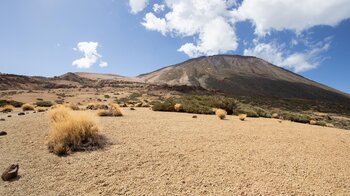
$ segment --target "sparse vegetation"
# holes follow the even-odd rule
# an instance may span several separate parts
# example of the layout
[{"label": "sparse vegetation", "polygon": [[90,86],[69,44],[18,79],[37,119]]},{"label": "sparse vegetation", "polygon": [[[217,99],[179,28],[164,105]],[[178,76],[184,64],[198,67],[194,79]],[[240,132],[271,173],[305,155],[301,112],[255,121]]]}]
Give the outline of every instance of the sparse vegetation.
[{"label": "sparse vegetation", "polygon": [[183,110],[183,108],[182,104],[176,103],[178,104],[175,104],[174,108],[176,112],[179,112]]},{"label": "sparse vegetation", "polygon": [[23,105],[22,106],[22,110],[25,111],[33,111],[34,110],[34,106],[31,105],[27,103]]},{"label": "sparse vegetation", "polygon": [[109,99],[110,97],[110,95],[106,95],[108,94],[104,95],[104,98]]},{"label": "sparse vegetation", "polygon": [[123,116],[123,115],[120,109],[119,105],[115,104],[110,104],[109,107],[109,109],[105,110],[99,110],[97,113],[98,116],[112,116],[116,117]]},{"label": "sparse vegetation", "polygon": [[244,121],[246,119],[247,115],[248,114],[239,114],[238,116],[241,121]]},{"label": "sparse vegetation", "polygon": [[22,106],[24,104],[21,102],[10,100],[0,100],[0,107],[2,107],[6,105],[11,105],[17,108]]},{"label": "sparse vegetation", "polygon": [[221,109],[217,109],[215,113],[217,117],[221,119],[222,120],[226,118],[226,116],[227,112],[225,110]]},{"label": "sparse vegetation", "polygon": [[52,127],[48,137],[48,149],[55,154],[60,155],[68,154],[75,151],[86,150],[90,150],[98,148],[104,145],[103,137],[98,134],[99,130],[96,121],[95,117],[91,114],[86,112],[77,111],[73,111],[66,107],[61,106],[55,109],[50,112],[50,118],[52,122]]},{"label": "sparse vegetation", "polygon": [[155,111],[169,111],[174,112],[176,111],[174,105],[177,104],[181,104],[183,107],[183,112],[189,113],[204,114],[212,114],[216,113],[211,109],[214,108],[221,108],[227,111],[228,114],[232,114],[236,107],[237,103],[235,99],[221,96],[206,96],[192,95],[190,96],[184,96],[180,98],[168,98],[161,102],[159,101],[152,102],[153,106],[152,109]]},{"label": "sparse vegetation", "polygon": [[47,108],[43,107],[37,107],[36,110],[38,112],[44,112],[48,110]]},{"label": "sparse vegetation", "polygon": [[36,106],[41,107],[50,107],[54,104],[50,101],[39,101],[35,103]]},{"label": "sparse vegetation", "polygon": [[2,107],[1,106],[0,111],[5,113],[10,112],[12,112],[13,111],[15,107],[11,105],[6,105]]}]

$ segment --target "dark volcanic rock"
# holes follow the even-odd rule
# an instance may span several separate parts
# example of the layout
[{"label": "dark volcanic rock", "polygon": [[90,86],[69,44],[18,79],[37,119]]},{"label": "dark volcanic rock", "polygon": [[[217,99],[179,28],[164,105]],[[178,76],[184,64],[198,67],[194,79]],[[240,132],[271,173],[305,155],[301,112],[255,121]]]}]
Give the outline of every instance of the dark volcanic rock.
[{"label": "dark volcanic rock", "polygon": [[4,131],[0,131],[0,136],[8,135],[6,134],[8,133]]},{"label": "dark volcanic rock", "polygon": [[17,164],[12,164],[11,166],[6,169],[3,173],[1,177],[4,181],[10,181],[12,179],[16,178],[18,175],[19,165]]}]

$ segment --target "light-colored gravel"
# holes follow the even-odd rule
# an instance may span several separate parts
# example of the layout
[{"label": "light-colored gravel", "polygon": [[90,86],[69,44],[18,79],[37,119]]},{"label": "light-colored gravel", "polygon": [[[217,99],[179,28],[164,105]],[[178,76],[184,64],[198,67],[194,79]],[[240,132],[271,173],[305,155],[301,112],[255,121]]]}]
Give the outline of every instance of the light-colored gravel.
[{"label": "light-colored gravel", "polygon": [[294,195],[350,195],[350,131],[294,123],[286,121],[280,123],[274,119],[257,119],[249,118],[245,121],[239,121],[237,117],[229,116],[227,120],[219,120],[216,116],[198,115],[198,119],[193,119],[191,114],[153,112],[146,108],[137,108],[135,112],[124,108],[125,116],[120,118],[99,118],[103,133],[114,143],[104,149],[91,152],[78,152],[66,157],[59,157],[48,152],[44,141],[50,128],[46,113],[31,114],[9,118],[1,114],[7,121],[0,121],[0,129],[8,132],[7,136],[0,136],[0,168],[1,172],[12,163],[20,163],[19,179],[12,182],[4,182],[0,179],[0,195],[149,195]]}]

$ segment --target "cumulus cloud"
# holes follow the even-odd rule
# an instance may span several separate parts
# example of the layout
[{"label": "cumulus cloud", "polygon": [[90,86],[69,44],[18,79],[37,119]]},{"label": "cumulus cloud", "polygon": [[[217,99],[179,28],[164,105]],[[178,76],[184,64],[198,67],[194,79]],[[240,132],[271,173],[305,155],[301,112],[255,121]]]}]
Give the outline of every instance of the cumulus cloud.
[{"label": "cumulus cloud", "polygon": [[291,69],[297,72],[301,72],[316,68],[325,59],[318,56],[330,48],[330,40],[328,37],[325,41],[312,45],[308,50],[303,53],[299,52],[288,54],[288,52],[279,47],[274,43],[257,43],[255,47],[244,50],[244,55],[249,56],[255,56],[263,59],[269,62],[278,66]]},{"label": "cumulus cloud", "polygon": [[233,16],[238,20],[249,20],[255,25],[255,33],[260,36],[264,36],[272,30],[282,31],[283,30],[292,30],[298,33],[317,25],[322,25],[335,26],[343,20],[349,18],[350,18],[350,4],[349,0],[332,0],[330,1],[326,0],[322,1],[318,0],[305,0],[301,1],[289,0],[243,0],[241,6],[233,12]]},{"label": "cumulus cloud", "polygon": [[[102,56],[97,52],[98,42],[80,42],[77,44],[77,48],[73,48],[73,50],[82,52],[84,55],[85,56],[81,58],[73,61],[72,65],[77,67],[80,68],[89,68],[97,62],[99,61]],[[106,62],[102,62],[101,60],[100,66],[103,67],[105,67],[109,64]]]},{"label": "cumulus cloud", "polygon": [[108,63],[104,61],[101,61],[99,65],[101,67],[107,67],[108,65]]},{"label": "cumulus cloud", "polygon": [[135,14],[143,10],[147,7],[148,3],[148,0],[129,0],[129,5],[131,9],[131,12]]},{"label": "cumulus cloud", "polygon": [[165,7],[165,5],[163,4],[159,5],[161,4],[154,4],[153,7],[153,11],[156,13],[160,13],[158,12],[164,11]]},{"label": "cumulus cloud", "polygon": [[198,37],[198,41],[187,43],[180,47],[179,51],[183,52],[192,57],[203,55],[211,55],[228,52],[236,49],[238,45],[231,17],[229,12],[229,8],[234,5],[235,1],[217,0],[165,0],[165,4],[169,10],[164,17],[157,17],[154,13],[150,12],[145,15],[143,25],[149,30],[157,31],[165,35],[169,34],[173,36],[178,36],[182,37],[191,36]]},{"label": "cumulus cloud", "polygon": [[238,45],[235,33],[232,27],[222,18],[218,17],[210,22],[204,26],[202,31],[200,32],[198,44],[197,42],[195,46],[193,43],[187,43],[181,47],[178,51],[184,52],[186,54],[191,57],[195,57],[203,55],[213,55],[217,54],[224,53],[231,50],[236,50]]}]

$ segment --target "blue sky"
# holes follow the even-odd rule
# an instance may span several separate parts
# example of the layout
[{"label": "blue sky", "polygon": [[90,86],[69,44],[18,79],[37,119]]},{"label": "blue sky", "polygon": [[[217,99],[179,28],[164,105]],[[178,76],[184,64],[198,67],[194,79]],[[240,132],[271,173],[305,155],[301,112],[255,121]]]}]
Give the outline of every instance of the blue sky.
[{"label": "blue sky", "polygon": [[323,1],[319,0],[307,0],[297,3],[291,0],[270,1],[264,0],[157,0],[30,0],[5,0],[0,2],[0,72],[18,74],[51,76],[78,71],[108,73],[131,76],[149,72],[167,65],[175,64],[196,56],[220,54],[254,55],[309,78],[350,94],[350,2],[346,0]]}]

